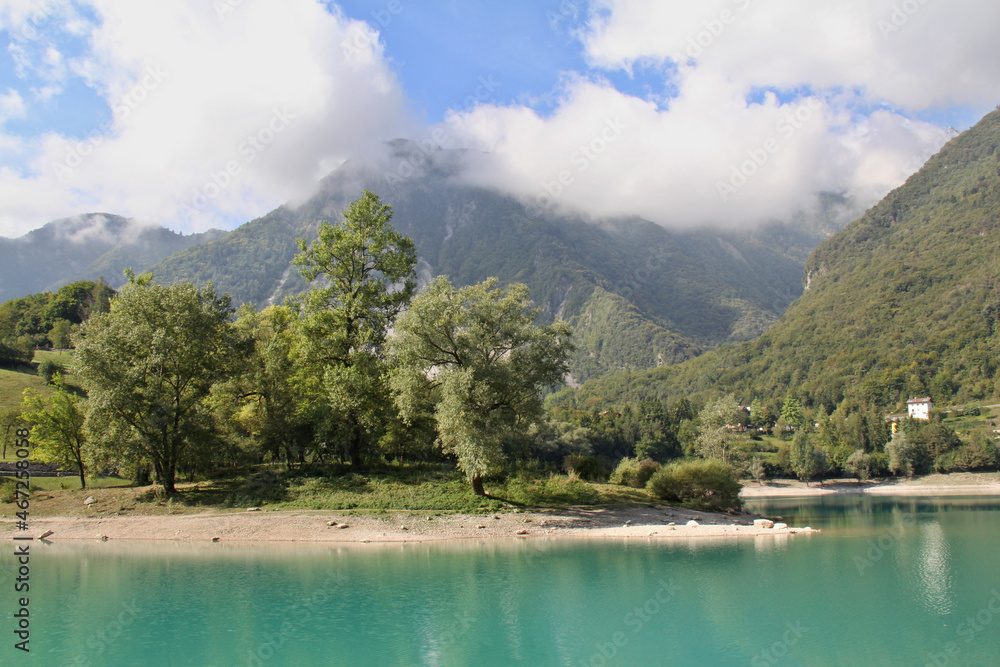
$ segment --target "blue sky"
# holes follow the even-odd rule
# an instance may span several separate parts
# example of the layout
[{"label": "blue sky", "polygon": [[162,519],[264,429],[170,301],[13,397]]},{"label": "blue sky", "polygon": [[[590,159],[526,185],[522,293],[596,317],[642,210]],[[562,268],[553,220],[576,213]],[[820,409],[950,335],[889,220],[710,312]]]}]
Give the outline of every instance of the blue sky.
[{"label": "blue sky", "polygon": [[102,210],[185,231],[234,226],[298,196],[345,159],[375,156],[388,138],[436,136],[441,148],[476,147],[485,157],[468,167],[467,180],[518,196],[528,203],[601,215],[639,215],[665,225],[743,225],[792,214],[825,190],[845,192],[866,206],[898,184],[949,137],[948,128],[967,129],[1000,101],[999,48],[991,28],[1000,22],[1000,8],[984,0],[900,4],[891,0],[850,0],[823,6],[789,0],[550,0],[413,2],[409,0],[170,0],[146,4],[129,0],[0,0],[0,216],[0,235],[17,236],[54,218]]}]

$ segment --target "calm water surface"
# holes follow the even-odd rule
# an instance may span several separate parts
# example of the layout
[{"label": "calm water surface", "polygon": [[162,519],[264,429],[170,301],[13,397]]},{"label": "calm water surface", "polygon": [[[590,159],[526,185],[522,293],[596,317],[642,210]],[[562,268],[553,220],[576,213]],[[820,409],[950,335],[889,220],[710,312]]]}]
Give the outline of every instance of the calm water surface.
[{"label": "calm water surface", "polygon": [[[46,665],[632,665],[1000,665],[1000,503],[995,499],[878,499],[856,498],[755,501],[751,509],[782,515],[791,524],[823,528],[822,534],[693,541],[560,541],[340,547],[314,545],[268,546],[98,543],[33,545],[31,663]],[[12,560],[6,548],[0,566],[6,608],[0,659],[12,656]]]}]

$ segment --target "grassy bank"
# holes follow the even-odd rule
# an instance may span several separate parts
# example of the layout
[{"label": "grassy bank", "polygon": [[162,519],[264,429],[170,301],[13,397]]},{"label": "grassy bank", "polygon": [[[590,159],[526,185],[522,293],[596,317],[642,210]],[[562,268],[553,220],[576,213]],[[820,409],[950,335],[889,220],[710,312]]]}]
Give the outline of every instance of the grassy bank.
[{"label": "grassy bank", "polygon": [[[223,511],[244,511],[250,507],[272,510],[353,510],[367,512],[398,510],[441,512],[486,513],[525,507],[605,506],[655,503],[646,491],[614,485],[590,483],[560,475],[547,476],[522,474],[485,485],[490,497],[476,497],[461,474],[448,465],[423,465],[374,467],[359,473],[340,470],[289,472],[266,469],[225,478],[178,485],[179,494],[167,501],[156,487],[133,487],[123,480],[103,479],[80,491],[78,481],[71,478],[39,478],[33,481],[32,516],[78,516],[153,515]],[[16,510],[12,503],[0,504],[0,515],[9,519]],[[96,501],[87,507],[82,502],[91,495]]]}]

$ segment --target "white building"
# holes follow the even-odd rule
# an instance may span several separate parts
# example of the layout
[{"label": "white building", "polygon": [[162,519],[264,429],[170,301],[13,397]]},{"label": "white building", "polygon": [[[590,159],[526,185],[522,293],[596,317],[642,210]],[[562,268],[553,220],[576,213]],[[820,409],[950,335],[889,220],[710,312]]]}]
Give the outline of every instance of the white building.
[{"label": "white building", "polygon": [[918,398],[916,399],[911,399],[907,401],[908,413],[909,418],[916,419],[929,420],[930,416],[930,412],[933,406],[931,398]]}]

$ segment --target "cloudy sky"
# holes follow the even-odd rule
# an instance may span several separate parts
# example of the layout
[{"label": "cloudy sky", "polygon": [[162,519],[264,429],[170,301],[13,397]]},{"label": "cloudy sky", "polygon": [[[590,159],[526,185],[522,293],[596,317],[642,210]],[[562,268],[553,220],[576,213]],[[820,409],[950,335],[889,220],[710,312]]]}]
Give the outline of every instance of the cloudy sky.
[{"label": "cloudy sky", "polygon": [[900,183],[947,140],[949,129],[965,130],[1000,102],[999,3],[986,0],[842,0],[831,4],[793,0],[507,0],[503,2],[380,0],[0,0],[0,182],[0,236],[18,236],[52,219],[92,211],[117,213],[185,232],[234,227],[308,191],[311,184],[349,157],[370,155],[390,137],[422,138],[428,146],[477,148],[468,179],[505,190],[540,208],[581,209],[597,215],[640,215],[665,225],[744,224],[789,214],[820,191],[846,191],[867,205]]}]

